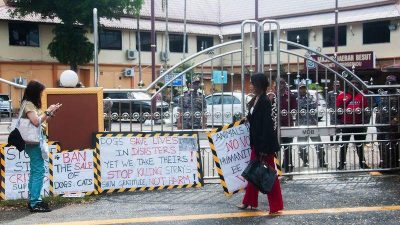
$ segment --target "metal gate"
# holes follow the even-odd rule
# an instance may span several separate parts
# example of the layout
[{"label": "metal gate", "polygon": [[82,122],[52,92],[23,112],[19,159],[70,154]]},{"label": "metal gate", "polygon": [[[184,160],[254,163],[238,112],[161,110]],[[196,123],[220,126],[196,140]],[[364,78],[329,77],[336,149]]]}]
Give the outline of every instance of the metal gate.
[{"label": "metal gate", "polygon": [[[372,170],[391,170],[399,167],[399,94],[397,90],[400,86],[392,81],[384,85],[374,85],[372,79],[368,83],[360,79],[354,70],[350,70],[331,58],[310,47],[291,42],[280,38],[281,31],[278,22],[273,20],[258,21],[247,20],[242,23],[240,39],[221,43],[190,56],[173,66],[164,65],[164,70],[157,79],[146,88],[136,89],[105,89],[104,102],[113,105],[104,112],[105,129],[113,131],[157,131],[194,130],[200,133],[204,173],[205,178],[218,178],[204,131],[232,122],[246,115],[246,103],[251,97],[247,91],[250,76],[256,72],[264,72],[269,78],[271,85],[268,93],[273,105],[276,128],[281,142],[282,150],[280,154],[281,164],[286,174],[333,173]],[[340,92],[333,92],[331,84],[337,84],[345,95]],[[14,88],[22,87],[0,78],[0,81],[7,83]],[[319,57],[324,60],[313,60],[312,55]],[[11,101],[19,101],[17,93]],[[199,81],[199,87],[193,86],[194,81]],[[342,96],[346,96],[346,100],[338,101]],[[155,88],[162,81],[163,87]],[[331,83],[320,83],[330,79]],[[308,66],[300,68],[303,62]],[[10,124],[1,120],[0,124]],[[334,65],[330,67],[326,63]]]}]

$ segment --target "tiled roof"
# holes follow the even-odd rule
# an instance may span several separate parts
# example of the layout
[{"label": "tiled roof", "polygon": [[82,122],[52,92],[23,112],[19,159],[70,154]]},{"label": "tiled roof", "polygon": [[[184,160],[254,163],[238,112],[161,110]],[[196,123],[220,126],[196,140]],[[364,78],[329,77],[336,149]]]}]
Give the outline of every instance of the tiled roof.
[{"label": "tiled roof", "polygon": [[[341,12],[339,13],[338,22],[342,24],[362,21],[366,21],[379,19],[400,18],[400,5],[387,5],[385,6],[375,7]],[[278,19],[282,30],[310,27],[324,26],[329,25],[333,25],[335,21],[334,13],[325,13],[321,14],[296,17],[290,18]],[[221,26],[221,31],[223,35],[237,34],[240,33],[240,24],[233,25]]]},{"label": "tiled roof", "polygon": [[[332,9],[332,13],[335,6],[335,0],[261,0],[259,3],[259,18],[273,18],[294,15],[292,14],[307,13]],[[224,23],[232,21],[237,21],[255,18],[255,1],[248,0],[236,1],[233,5],[231,0],[221,0],[221,5],[223,5],[223,10],[221,10],[221,22]],[[374,3],[381,4],[394,1],[380,0],[339,0],[338,3],[339,8],[343,8],[355,6],[361,6]]]},{"label": "tiled roof", "polygon": [[[112,28],[127,29],[131,29],[136,30],[137,26],[136,19],[132,18],[123,18],[120,20],[110,20],[102,18],[100,21],[105,27]],[[217,35],[220,34],[220,27],[218,26],[207,25],[193,24],[187,24],[186,31],[187,29],[187,33],[191,34]],[[175,22],[168,22],[168,28],[169,32],[174,33],[183,33],[184,27],[183,23]],[[139,25],[141,30],[151,30],[151,25],[150,20],[141,20]],[[165,26],[166,26],[165,22],[157,21],[155,23],[155,31],[165,31]]]},{"label": "tiled roof", "polygon": [[[187,17],[188,21],[187,28],[187,33],[210,35],[227,35],[240,33],[240,23],[232,25],[224,24],[231,22],[254,18],[254,0],[187,0]],[[334,1],[322,0],[312,0],[312,5],[309,0],[261,0],[259,4],[259,18],[274,17],[282,17],[279,21],[281,25],[281,29],[292,29],[319,26],[330,25],[334,24],[334,13],[321,13],[309,15],[298,15],[294,17],[286,17],[287,15],[292,14],[329,10],[334,7]],[[339,23],[346,23],[400,17],[400,6],[398,3],[394,4],[392,0],[339,0],[339,7],[347,7],[379,3],[383,5],[366,8],[348,10],[339,12]],[[10,13],[7,11],[12,8],[5,6],[0,6],[0,20],[17,20],[47,23],[59,23],[60,19],[44,19],[37,15],[29,15],[21,19],[11,18]],[[100,19],[103,25],[110,28],[129,29],[136,29],[136,19],[126,17],[119,20]],[[183,0],[168,0],[169,14],[169,18],[174,19],[183,19]],[[183,22],[170,21],[168,26],[170,32],[183,32]],[[163,0],[155,1],[155,11],[156,17],[161,18],[165,17],[165,13],[163,10]],[[150,16],[150,0],[146,0],[142,10],[142,16]],[[165,31],[165,21],[162,19],[155,22],[155,27],[156,31]],[[142,30],[150,30],[150,21],[147,19],[141,19],[140,24]],[[203,22],[209,25],[198,24]],[[192,23],[189,21],[195,21],[198,23]]]}]

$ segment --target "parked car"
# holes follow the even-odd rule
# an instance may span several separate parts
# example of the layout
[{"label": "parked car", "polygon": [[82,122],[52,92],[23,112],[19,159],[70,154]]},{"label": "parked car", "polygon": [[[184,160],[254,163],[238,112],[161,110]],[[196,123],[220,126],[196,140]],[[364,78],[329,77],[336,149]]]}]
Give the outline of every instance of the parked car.
[{"label": "parked car", "polygon": [[12,112],[12,107],[11,102],[9,96],[10,95],[4,94],[0,94],[0,111],[1,115],[4,115],[11,116]]},{"label": "parked car", "polygon": [[[242,110],[241,106],[242,98],[242,94],[238,92],[224,92],[222,93],[216,93],[209,95],[205,97],[206,103],[207,112],[210,116],[207,116],[207,126],[220,126],[234,122],[237,119],[241,119],[242,115]],[[180,107],[179,105],[173,108],[173,113],[175,116]],[[245,104],[250,101],[251,97],[245,94]],[[224,118],[222,122],[222,110],[223,109]],[[174,122],[175,124],[177,119],[174,115]]]},{"label": "parked car", "polygon": [[[145,113],[151,113],[151,95],[146,93],[140,92],[111,92],[109,93],[104,93],[103,96],[104,99],[108,98],[113,99],[142,99],[138,101],[125,102],[123,101],[113,101],[111,112],[113,114],[118,113],[120,121],[125,119],[121,116],[124,114],[129,114],[133,121],[138,121],[144,124],[147,118],[142,115]],[[161,113],[161,112],[168,112],[169,108],[169,104],[163,101],[161,102],[157,102],[157,112]],[[139,113],[140,117],[131,116],[136,113]]]},{"label": "parked car", "polygon": [[[314,90],[308,90],[309,95],[317,102],[318,116],[318,120],[321,121],[325,115],[326,113],[327,108],[327,104],[325,99],[323,95],[321,90],[318,91]],[[291,92],[297,96],[297,89],[292,89]]]},{"label": "parked car", "polygon": [[[220,126],[231,123],[243,117],[242,110],[242,93],[236,92],[225,92],[221,93],[215,93],[206,97],[207,108],[207,112],[214,117],[209,117],[207,123],[208,125],[212,125]],[[244,104],[246,104],[250,101],[251,97],[245,94]]]}]

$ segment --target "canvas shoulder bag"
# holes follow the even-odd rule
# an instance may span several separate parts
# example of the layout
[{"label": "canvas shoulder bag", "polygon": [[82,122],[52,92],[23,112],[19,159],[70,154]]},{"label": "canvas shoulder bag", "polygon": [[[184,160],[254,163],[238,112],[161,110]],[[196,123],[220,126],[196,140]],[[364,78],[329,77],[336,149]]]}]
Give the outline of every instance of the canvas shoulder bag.
[{"label": "canvas shoulder bag", "polygon": [[31,121],[27,118],[22,118],[23,113],[27,103],[27,101],[24,101],[21,108],[19,112],[19,115],[17,120],[12,127],[13,127],[19,131],[23,140],[27,143],[30,144],[39,144],[39,133],[41,128],[40,124],[37,128],[33,123],[32,125]]}]

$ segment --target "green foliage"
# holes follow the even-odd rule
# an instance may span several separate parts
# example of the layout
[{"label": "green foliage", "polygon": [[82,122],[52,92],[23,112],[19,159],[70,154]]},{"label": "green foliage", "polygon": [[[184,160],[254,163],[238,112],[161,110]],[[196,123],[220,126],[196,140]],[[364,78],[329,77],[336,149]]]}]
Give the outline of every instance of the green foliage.
[{"label": "green foliage", "polygon": [[311,83],[310,85],[309,83],[308,89],[313,90],[323,90],[323,87],[320,85],[315,84],[317,83]]},{"label": "green foliage", "polygon": [[[184,71],[190,67],[193,66],[193,63],[189,63],[187,62],[182,64],[174,70],[174,73],[180,73]],[[186,83],[191,83],[191,81],[192,77],[196,75],[194,71],[194,69],[192,69],[188,71],[185,74],[186,79]]]},{"label": "green foliage", "polygon": [[31,14],[41,15],[44,18],[48,18],[53,19],[57,17],[62,22],[57,24],[53,32],[56,35],[48,47],[51,56],[57,58],[58,61],[70,65],[72,69],[76,70],[78,65],[84,64],[90,62],[93,58],[93,52],[94,48],[92,43],[86,38],[87,28],[93,28],[93,8],[97,8],[99,17],[110,19],[119,19],[125,15],[138,15],[145,0],[121,0],[117,1],[111,0],[26,0],[16,0],[12,2],[16,9],[11,12],[13,17],[22,17]]},{"label": "green foliage", "polygon": [[91,43],[89,41],[85,35],[85,30],[79,27],[69,27],[65,25],[61,25],[56,27],[53,31],[55,36],[51,43],[47,46],[51,57],[57,58],[59,62],[70,65],[72,70],[77,71],[78,65],[84,64],[89,62],[93,59],[94,55],[93,53],[94,49],[94,45]]}]

